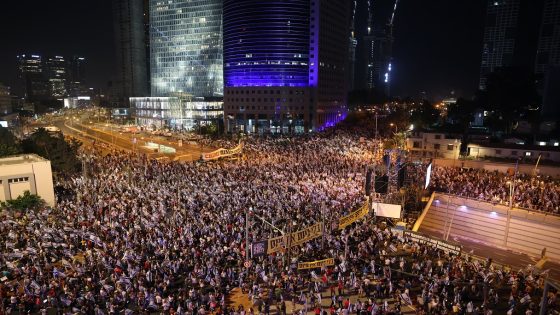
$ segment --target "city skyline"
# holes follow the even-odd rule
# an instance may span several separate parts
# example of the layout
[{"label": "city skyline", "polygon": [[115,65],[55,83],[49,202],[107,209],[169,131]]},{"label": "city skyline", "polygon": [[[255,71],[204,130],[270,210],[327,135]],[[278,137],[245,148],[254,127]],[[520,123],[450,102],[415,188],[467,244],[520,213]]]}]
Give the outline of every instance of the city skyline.
[{"label": "city skyline", "polygon": [[[393,69],[395,79],[392,83],[391,94],[395,96],[415,96],[422,90],[433,96],[444,96],[453,89],[467,97],[476,91],[477,86],[482,38],[483,20],[477,18],[483,16],[486,1],[473,1],[472,3],[450,4],[443,1],[433,1],[420,4],[401,0],[395,18],[393,56],[394,60]],[[93,87],[104,89],[115,76],[115,43],[110,0],[101,0],[91,4],[86,8],[70,1],[61,1],[49,6],[38,4],[30,8],[25,7],[25,11],[34,23],[26,23],[22,21],[10,21],[10,28],[19,30],[9,33],[6,39],[6,44],[0,53],[0,65],[5,70],[0,75],[0,81],[12,87],[16,79],[16,56],[25,52],[46,55],[80,55],[88,58],[88,83]],[[380,8],[375,14],[393,6],[393,0],[376,3]],[[23,4],[11,3],[7,5],[13,12],[23,12]],[[437,47],[448,47],[446,54],[430,45],[421,43],[438,43]],[[471,36],[448,36],[455,33],[465,33],[465,29],[472,30]],[[62,13],[66,19],[56,19],[51,17]],[[453,14],[453,12],[467,12],[472,13],[467,17],[463,14]],[[418,61],[423,57],[432,54],[436,57]],[[437,23],[445,23],[446,27],[437,27]],[[439,15],[436,22],[431,15]],[[424,32],[422,36],[418,36],[418,32]],[[460,48],[469,48],[465,52]]]}]

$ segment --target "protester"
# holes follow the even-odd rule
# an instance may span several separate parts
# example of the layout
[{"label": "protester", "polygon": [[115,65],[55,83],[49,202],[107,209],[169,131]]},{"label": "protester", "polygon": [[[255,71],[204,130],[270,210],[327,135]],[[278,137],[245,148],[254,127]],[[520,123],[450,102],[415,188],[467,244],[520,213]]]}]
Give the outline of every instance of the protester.
[{"label": "protester", "polygon": [[437,166],[434,170],[432,180],[433,188],[437,191],[448,193],[459,196],[478,199],[504,205],[509,205],[510,199],[510,185],[514,182],[513,207],[550,212],[556,214],[560,214],[560,182],[550,177],[544,176],[534,177],[523,174],[518,174],[514,177],[507,174],[496,171],[489,171],[482,169],[469,169],[454,167],[445,167]]},{"label": "protester", "polygon": [[[2,283],[0,287],[3,308],[6,312],[19,313],[59,310],[64,313],[107,314],[123,313],[220,314],[286,313],[286,303],[295,311],[321,313],[323,301],[331,301],[331,314],[398,314],[404,305],[413,305],[419,309],[434,314],[450,313],[453,308],[464,310],[475,307],[488,310],[511,301],[509,308],[516,310],[534,309],[544,276],[532,269],[513,271],[446,253],[398,235],[370,218],[341,230],[337,230],[338,219],[364,203],[365,167],[373,162],[373,141],[361,141],[344,133],[300,138],[247,139],[242,159],[191,163],[161,162],[137,155],[114,151],[107,155],[100,154],[99,150],[82,154],[87,175],[61,176],[58,183],[60,193],[56,208],[22,214],[4,212],[0,225]],[[249,218],[249,242],[253,243],[319,223],[325,223],[326,236],[272,255],[246,257],[245,218]],[[237,286],[250,296],[255,309],[245,309],[227,304],[227,295]],[[305,271],[297,270],[297,262],[318,260],[325,258],[335,258],[335,266]],[[349,299],[352,294],[361,294],[360,302]],[[219,146],[232,147],[237,143],[224,141]],[[557,307],[554,294],[551,307]],[[248,268],[244,261],[252,261]]]}]

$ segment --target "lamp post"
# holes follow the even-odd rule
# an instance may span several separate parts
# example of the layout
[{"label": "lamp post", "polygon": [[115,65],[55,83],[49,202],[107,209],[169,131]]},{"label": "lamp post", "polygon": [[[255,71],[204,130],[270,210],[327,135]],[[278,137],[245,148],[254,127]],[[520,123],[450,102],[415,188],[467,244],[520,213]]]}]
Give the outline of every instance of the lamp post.
[{"label": "lamp post", "polygon": [[507,182],[508,183],[510,188],[509,199],[509,206],[507,212],[507,216],[504,241],[504,246],[507,246],[508,235],[509,233],[509,229],[511,217],[511,213],[513,206],[513,197],[515,190],[515,182],[518,169],[519,158],[516,162],[515,172],[514,172],[512,180]]}]

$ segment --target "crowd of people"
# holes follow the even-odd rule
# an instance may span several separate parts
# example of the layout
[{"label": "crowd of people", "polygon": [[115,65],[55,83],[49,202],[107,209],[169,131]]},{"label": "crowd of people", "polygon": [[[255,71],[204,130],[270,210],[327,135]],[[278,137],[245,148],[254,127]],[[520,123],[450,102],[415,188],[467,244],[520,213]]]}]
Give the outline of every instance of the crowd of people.
[{"label": "crowd of people", "polygon": [[[86,171],[78,175],[61,176],[58,180],[59,194],[56,208],[24,213],[3,212],[0,224],[0,254],[2,310],[8,314],[58,311],[64,313],[105,314],[167,313],[172,314],[221,314],[286,313],[291,305],[292,313],[339,314],[401,314],[405,307],[427,314],[489,314],[494,310],[508,310],[512,313],[536,311],[543,277],[533,269],[516,271],[445,252],[416,242],[369,217],[343,230],[336,229],[337,220],[362,204],[364,200],[365,167],[372,162],[372,142],[341,134],[300,138],[249,139],[245,142],[243,158],[202,163],[161,162],[138,155],[114,151],[107,155],[94,151],[83,152]],[[248,244],[287,232],[301,229],[319,222],[325,222],[325,236],[283,252],[257,257],[246,257],[245,225],[249,227]],[[241,288],[253,301],[253,309],[232,304],[228,298],[233,288]],[[334,258],[335,266],[298,271],[297,262]],[[556,308],[556,294],[551,292],[550,309]],[[235,143],[225,142],[219,146],[230,147]]]},{"label": "crowd of people", "polygon": [[545,176],[534,177],[524,174],[509,174],[496,171],[490,171],[482,169],[472,169],[453,167],[447,167],[437,166],[434,170],[432,180],[433,188],[438,191],[460,196],[477,199],[508,206],[510,202],[510,191],[513,185],[513,198],[512,203],[513,207],[522,208],[532,210],[543,211],[555,214],[560,214],[560,180]]}]

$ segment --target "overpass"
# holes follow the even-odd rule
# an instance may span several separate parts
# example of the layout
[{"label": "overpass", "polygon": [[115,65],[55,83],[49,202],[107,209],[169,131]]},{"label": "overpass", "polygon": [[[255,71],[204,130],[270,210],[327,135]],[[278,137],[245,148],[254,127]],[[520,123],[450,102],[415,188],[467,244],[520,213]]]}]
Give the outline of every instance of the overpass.
[{"label": "overpass", "polygon": [[550,265],[560,272],[560,217],[549,214],[504,206],[476,200],[438,193],[434,193],[414,228],[418,231],[445,239],[451,238],[463,244],[467,250],[475,248],[487,252],[481,254],[490,257],[502,256],[503,263],[515,264],[515,255],[522,255],[526,254],[533,259],[523,259],[521,265],[538,261],[546,247],[546,257],[550,259]]}]

